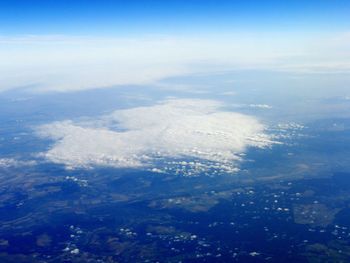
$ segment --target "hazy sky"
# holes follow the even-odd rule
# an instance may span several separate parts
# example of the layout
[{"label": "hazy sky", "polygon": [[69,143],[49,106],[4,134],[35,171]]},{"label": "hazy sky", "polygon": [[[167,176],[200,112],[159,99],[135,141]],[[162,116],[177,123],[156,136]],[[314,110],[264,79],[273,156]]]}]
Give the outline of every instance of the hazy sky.
[{"label": "hazy sky", "polygon": [[241,69],[262,69],[308,73],[347,73],[350,68],[350,2],[333,0],[283,1],[190,1],[67,1],[5,0],[0,2],[0,90],[30,86],[37,90],[52,90],[65,91],[130,84],[153,84],[164,78],[189,74]]}]

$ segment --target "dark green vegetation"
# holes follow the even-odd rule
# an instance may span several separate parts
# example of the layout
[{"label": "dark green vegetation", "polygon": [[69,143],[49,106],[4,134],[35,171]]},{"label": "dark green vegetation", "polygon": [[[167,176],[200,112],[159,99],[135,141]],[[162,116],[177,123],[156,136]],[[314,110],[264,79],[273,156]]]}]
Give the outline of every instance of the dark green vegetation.
[{"label": "dark green vegetation", "polygon": [[347,262],[350,258],[350,186],[349,173],[336,173],[329,177],[319,178],[255,178],[250,175],[190,178],[178,176],[132,171],[101,170],[68,172],[57,166],[45,166],[45,171],[18,171],[3,169],[0,191],[0,217],[1,223],[0,234],[0,262],[196,262],[320,262],[330,256],[337,262]]}]

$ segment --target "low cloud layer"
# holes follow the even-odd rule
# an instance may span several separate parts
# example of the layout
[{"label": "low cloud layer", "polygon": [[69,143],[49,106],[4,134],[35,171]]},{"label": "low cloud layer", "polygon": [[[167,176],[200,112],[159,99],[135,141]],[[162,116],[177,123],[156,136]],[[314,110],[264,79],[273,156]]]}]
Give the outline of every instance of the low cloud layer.
[{"label": "low cloud layer", "polygon": [[177,99],[164,101],[153,106],[132,108],[125,110],[119,110],[99,118],[81,122],[65,121],[52,123],[38,127],[37,134],[42,137],[51,139],[55,142],[50,149],[42,155],[50,161],[63,164],[70,168],[87,168],[97,166],[128,167],[146,167],[160,172],[173,171],[189,175],[210,170],[222,172],[233,172],[237,170],[238,162],[241,158],[240,154],[244,153],[248,147],[268,147],[274,143],[269,135],[265,134],[265,126],[253,117],[237,113],[222,110],[223,106],[220,102],[209,100],[197,100]]},{"label": "low cloud layer", "polygon": [[132,85],[155,84],[161,80],[170,77],[199,73],[218,72],[237,69],[255,69],[307,73],[332,73],[349,72],[350,68],[349,58],[350,54],[349,44],[350,38],[348,33],[335,33],[330,35],[318,34],[308,36],[288,33],[275,34],[234,34],[230,36],[205,36],[197,38],[174,36],[124,39],[120,38],[49,36],[0,37],[0,92],[12,88],[25,87],[37,91],[72,91],[121,85]]}]

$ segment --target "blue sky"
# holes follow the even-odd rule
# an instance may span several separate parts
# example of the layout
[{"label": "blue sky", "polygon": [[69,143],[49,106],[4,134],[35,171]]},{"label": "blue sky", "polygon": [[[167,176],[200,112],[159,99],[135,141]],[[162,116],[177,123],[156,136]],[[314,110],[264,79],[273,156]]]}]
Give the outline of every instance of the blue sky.
[{"label": "blue sky", "polygon": [[258,0],[221,0],[184,0],[162,1],[158,0],[140,1],[119,1],[101,0],[97,1],[81,0],[70,1],[66,0],[1,0],[0,5],[0,35],[47,34],[84,35],[125,36],[140,34],[190,34],[225,33],[245,31],[307,31],[344,31],[350,27],[350,1],[344,0],[294,0],[276,1],[268,0],[264,1]]}]

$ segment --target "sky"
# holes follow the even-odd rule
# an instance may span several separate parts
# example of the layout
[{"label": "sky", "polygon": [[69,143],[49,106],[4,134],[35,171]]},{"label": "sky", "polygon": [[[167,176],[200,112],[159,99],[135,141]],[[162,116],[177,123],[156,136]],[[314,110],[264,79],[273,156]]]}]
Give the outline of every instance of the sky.
[{"label": "sky", "polygon": [[[296,80],[302,84],[302,96],[309,89],[316,94],[320,92],[324,77],[309,85],[304,76],[331,76],[338,80],[342,89],[348,91],[347,79],[343,77],[350,74],[350,1],[332,0],[297,0],[289,1],[255,0],[217,1],[209,0],[115,1],[1,0],[0,5],[0,93],[13,90],[23,90],[36,93],[66,93],[101,88],[113,88],[134,86],[164,89],[168,88],[164,80],[189,76],[249,71],[246,81],[254,80],[262,72],[270,72],[266,76],[282,73],[289,74],[289,78],[284,79],[279,89],[294,89],[288,83]],[[191,98],[159,101],[152,105],[121,110],[95,117],[87,116],[84,122],[69,119],[56,122],[50,122],[36,129],[36,134],[41,138],[54,141],[49,149],[41,153],[41,157],[55,163],[61,163],[72,169],[100,165],[123,167],[134,167],[153,166],[163,157],[199,159],[207,162],[191,162],[190,172],[214,169],[221,171],[235,171],[242,155],[249,148],[267,148],[279,143],[260,120],[252,116],[226,111],[220,101]],[[184,83],[182,88],[197,91],[193,85]],[[272,108],[257,100],[253,106],[265,105],[264,110]],[[256,84],[263,87],[269,86],[269,80]],[[233,78],[233,94],[238,90]],[[124,130],[120,131],[113,129],[120,124]],[[183,163],[175,163],[174,170],[178,166],[184,167]]]},{"label": "sky", "polygon": [[350,2],[341,0],[275,1],[240,0],[232,1],[191,0],[157,1],[102,1],[2,0],[0,6],[0,91],[30,87],[37,92],[48,91],[70,91],[126,85],[144,85],[155,84],[163,79],[199,73],[205,73],[243,69],[271,70],[310,73],[320,72],[335,73],[347,73],[350,68]]},{"label": "sky", "polygon": [[322,31],[343,31],[348,29],[350,25],[348,17],[350,10],[350,2],[345,0],[309,0],[305,1],[293,0],[282,1],[274,0],[261,1],[257,0],[181,0],[165,1],[157,0],[139,1],[83,0],[70,1],[66,0],[3,0],[0,4],[0,34],[5,35],[32,34],[61,34],[76,35],[123,36],[153,34],[187,34],[228,33],[238,31]]}]

